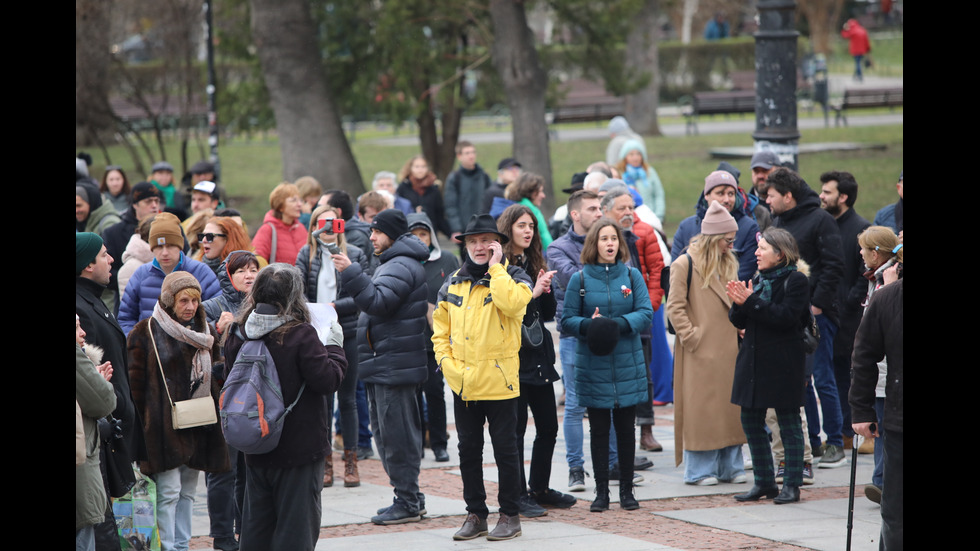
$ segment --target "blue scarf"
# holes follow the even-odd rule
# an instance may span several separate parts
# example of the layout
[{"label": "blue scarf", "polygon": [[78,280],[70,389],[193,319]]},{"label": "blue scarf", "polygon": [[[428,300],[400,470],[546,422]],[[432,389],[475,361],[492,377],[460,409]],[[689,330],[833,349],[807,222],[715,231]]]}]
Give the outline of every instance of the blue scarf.
[{"label": "blue scarf", "polygon": [[797,265],[788,265],[777,268],[767,269],[759,272],[758,277],[758,284],[755,289],[755,293],[758,293],[760,299],[768,302],[771,301],[772,291],[772,281],[780,279],[788,275],[789,273],[797,270]]}]

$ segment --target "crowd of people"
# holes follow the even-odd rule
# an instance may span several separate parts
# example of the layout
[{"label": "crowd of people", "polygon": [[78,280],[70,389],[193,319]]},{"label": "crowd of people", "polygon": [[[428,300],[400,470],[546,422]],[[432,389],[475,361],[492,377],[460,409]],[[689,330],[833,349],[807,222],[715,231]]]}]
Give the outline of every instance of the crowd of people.
[{"label": "crowd of people", "polygon": [[[320,531],[320,489],[334,484],[333,451],[342,452],[344,487],[360,485],[358,462],[377,454],[394,491],[370,519],[379,526],[418,522],[427,515],[419,468],[427,447],[437,462],[449,461],[446,407],[453,407],[466,517],[454,540],[506,540],[522,535],[521,520],[575,505],[590,470],[596,492],[589,511],[599,513],[610,508],[610,486],[618,485],[620,508],[639,509],[634,489],[653,462],[639,453],[664,450],[653,434],[654,406],[674,403],[674,460],[690,485],[746,484],[750,468],[755,482],[737,501],[798,502],[815,469],[845,466],[845,450],[873,441],[876,470],[864,493],[882,506],[884,548],[902,540],[902,368],[903,174],[898,177],[898,202],[881,210],[872,225],[853,211],[859,185],[848,171],[824,172],[819,194],[769,150],[758,151],[749,162],[750,184],[743,188],[741,171],[728,161],[706,176],[693,213],[669,240],[663,225],[667,197],[641,137],[619,116],[609,124],[612,139],[604,161],[597,161],[573,177],[568,200],[550,220],[540,208],[550,184],[512,158],[501,159],[494,179],[478,164],[476,146],[463,140],[455,148],[459,165],[442,183],[419,154],[396,172],[380,171],[362,196],[324,189],[312,176],[274,186],[261,227],[250,233],[238,211],[225,207],[213,164],[197,163],[177,186],[169,162],[155,163],[147,180],[132,184],[121,167],[107,166],[100,184],[76,161],[76,549],[119,549],[118,529],[110,499],[125,496],[138,474],[156,483],[157,538],[164,551],[187,549],[198,475],[205,472],[210,531],[215,550],[313,549]],[[259,342],[277,373],[286,410],[278,445],[262,454],[236,448],[225,438],[222,385]],[[484,430],[488,429],[497,470],[499,518],[491,531],[483,471]],[[553,457],[560,428],[565,442],[568,488],[551,488]],[[530,410],[535,433],[528,462],[524,458]]]}]

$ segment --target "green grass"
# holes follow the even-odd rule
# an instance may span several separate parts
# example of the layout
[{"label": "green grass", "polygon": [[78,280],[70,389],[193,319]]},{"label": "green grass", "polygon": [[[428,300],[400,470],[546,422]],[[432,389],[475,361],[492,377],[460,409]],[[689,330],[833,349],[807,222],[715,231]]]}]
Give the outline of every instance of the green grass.
[{"label": "green grass", "polygon": [[[860,186],[860,194],[856,207],[857,212],[871,221],[878,208],[897,200],[894,185],[903,166],[904,144],[903,125],[835,128],[802,131],[801,144],[824,142],[853,142],[885,145],[884,149],[866,149],[857,151],[802,154],[799,158],[800,173],[815,190],[819,190],[819,174],[829,170],[846,170],[854,173]],[[680,221],[691,214],[706,175],[717,167],[718,160],[710,157],[709,151],[715,147],[753,146],[750,134],[729,134],[680,137],[647,137],[646,142],[651,164],[657,169],[665,188],[667,208],[665,225],[668,235],[672,235]],[[229,206],[241,210],[248,225],[254,232],[268,207],[268,192],[281,181],[282,168],[278,140],[271,136],[227,141],[219,144],[223,170],[222,183],[228,191]],[[607,139],[591,141],[551,141],[554,191],[558,205],[568,197],[559,190],[568,186],[572,174],[582,170],[591,162],[603,158]],[[368,178],[379,170],[397,171],[405,160],[419,151],[417,146],[381,146],[369,143],[369,138],[395,135],[389,130],[359,130],[352,148],[363,177]],[[497,160],[511,155],[511,144],[478,144],[479,162],[493,175]],[[111,159],[125,168],[134,182],[140,180],[133,173],[128,153],[119,147],[110,149]],[[729,161],[743,171],[742,188],[748,189],[748,159]],[[467,121],[466,130],[491,131],[483,121]],[[104,169],[104,160],[97,157],[90,173],[100,177]],[[190,148],[189,158],[193,161],[204,156],[196,145]],[[179,159],[177,144],[168,144],[169,159]],[[398,133],[402,136],[413,135],[405,125]],[[660,124],[673,122],[665,117]]]}]

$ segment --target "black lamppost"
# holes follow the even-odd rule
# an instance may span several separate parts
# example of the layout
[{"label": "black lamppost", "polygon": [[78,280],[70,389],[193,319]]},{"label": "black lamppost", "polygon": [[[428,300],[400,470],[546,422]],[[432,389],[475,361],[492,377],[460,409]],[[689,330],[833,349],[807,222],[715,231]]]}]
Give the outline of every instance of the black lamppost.
[{"label": "black lamppost", "polygon": [[759,30],[755,35],[756,45],[755,55],[756,73],[756,128],[753,134],[756,150],[769,149],[775,152],[787,167],[797,170],[799,132],[797,126],[796,86],[797,82],[797,41],[799,33],[794,28],[796,0],[758,0]]},{"label": "black lamppost", "polygon": [[213,12],[212,0],[205,0],[204,5],[207,34],[206,44],[208,75],[208,83],[206,89],[208,101],[207,105],[208,139],[210,150],[210,162],[215,166],[215,181],[220,182],[221,167],[218,152],[218,143],[219,131],[217,117],[216,94],[216,77],[214,63],[214,45]]}]

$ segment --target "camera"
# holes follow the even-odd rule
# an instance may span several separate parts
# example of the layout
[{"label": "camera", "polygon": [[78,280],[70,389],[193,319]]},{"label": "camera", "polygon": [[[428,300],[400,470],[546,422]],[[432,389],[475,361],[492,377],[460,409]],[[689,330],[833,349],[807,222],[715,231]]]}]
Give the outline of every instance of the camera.
[{"label": "camera", "polygon": [[341,218],[334,218],[332,219],[326,219],[318,220],[318,229],[320,229],[327,233],[340,234],[344,233],[345,229],[345,221]]}]

